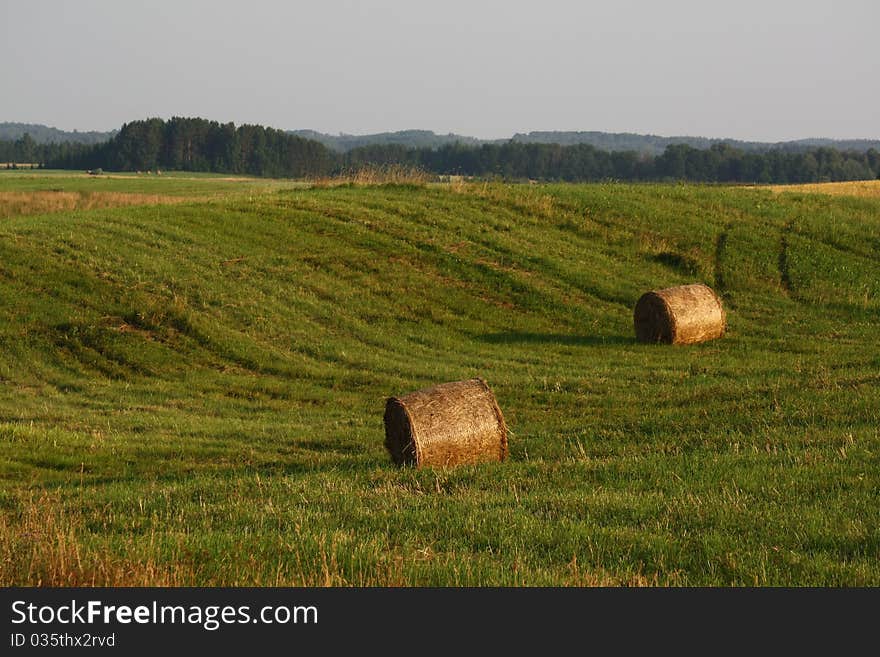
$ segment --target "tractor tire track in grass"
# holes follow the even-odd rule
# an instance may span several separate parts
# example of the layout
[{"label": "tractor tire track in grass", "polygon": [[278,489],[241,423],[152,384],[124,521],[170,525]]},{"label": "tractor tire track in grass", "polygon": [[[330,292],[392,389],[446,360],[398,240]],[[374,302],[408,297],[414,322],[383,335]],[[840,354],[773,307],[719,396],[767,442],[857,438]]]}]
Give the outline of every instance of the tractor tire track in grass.
[{"label": "tractor tire track in grass", "polygon": [[732,224],[728,222],[725,226],[723,231],[719,233],[716,239],[713,264],[714,272],[714,287],[718,292],[723,294],[726,287],[722,266],[724,253],[727,243],[729,232],[732,228]]},{"label": "tractor tire track in grass", "polygon": [[794,291],[790,275],[789,262],[789,237],[793,230],[793,221],[789,221],[784,224],[781,232],[780,245],[778,260],[778,267],[780,275],[780,284],[786,296],[792,296]]}]

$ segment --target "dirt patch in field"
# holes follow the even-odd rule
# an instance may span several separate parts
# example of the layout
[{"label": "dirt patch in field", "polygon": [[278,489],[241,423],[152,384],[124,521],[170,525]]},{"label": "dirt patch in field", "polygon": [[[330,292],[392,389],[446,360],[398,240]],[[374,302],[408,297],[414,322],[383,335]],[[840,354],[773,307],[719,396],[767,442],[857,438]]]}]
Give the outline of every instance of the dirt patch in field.
[{"label": "dirt patch in field", "polygon": [[880,198],[880,180],[835,182],[789,185],[772,185],[765,187],[776,193],[791,192],[822,194],[840,196],[851,196],[873,198]]},{"label": "dirt patch in field", "polygon": [[177,204],[197,200],[197,197],[190,197],[150,194],[111,192],[85,192],[39,191],[30,192],[2,191],[0,195],[0,218],[81,210],[130,206]]}]

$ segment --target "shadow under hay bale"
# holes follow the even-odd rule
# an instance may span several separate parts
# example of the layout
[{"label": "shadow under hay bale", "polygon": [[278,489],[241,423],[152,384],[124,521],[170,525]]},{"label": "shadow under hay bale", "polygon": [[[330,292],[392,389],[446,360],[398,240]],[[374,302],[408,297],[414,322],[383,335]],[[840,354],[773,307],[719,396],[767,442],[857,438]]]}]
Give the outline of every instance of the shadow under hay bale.
[{"label": "shadow under hay bale", "polygon": [[634,309],[634,322],[637,340],[646,343],[693,344],[721,337],[726,329],[726,316],[721,300],[711,288],[702,284],[692,284],[648,292],[639,299]]},{"label": "shadow under hay bale", "polygon": [[490,388],[484,380],[478,378],[469,380],[442,384],[414,392],[401,397],[392,397],[387,400],[384,418],[386,436],[385,445],[396,465],[435,466],[451,466],[505,460],[507,453],[508,432],[502,413]]}]

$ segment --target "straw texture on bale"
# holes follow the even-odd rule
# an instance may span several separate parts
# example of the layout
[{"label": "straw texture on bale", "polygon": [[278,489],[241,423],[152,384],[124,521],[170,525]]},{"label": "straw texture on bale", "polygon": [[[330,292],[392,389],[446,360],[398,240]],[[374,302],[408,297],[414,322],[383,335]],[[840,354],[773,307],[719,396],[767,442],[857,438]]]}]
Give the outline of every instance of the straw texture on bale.
[{"label": "straw texture on bale", "polygon": [[639,299],[634,309],[634,320],[636,336],[639,341],[648,343],[691,344],[722,337],[726,329],[726,316],[721,300],[711,288],[702,284],[693,284],[647,292]]},{"label": "straw texture on bale", "polygon": [[399,465],[432,466],[451,466],[505,460],[507,453],[508,430],[494,394],[484,380],[478,379],[446,383],[387,400],[384,418],[386,435],[385,444],[394,462]]}]

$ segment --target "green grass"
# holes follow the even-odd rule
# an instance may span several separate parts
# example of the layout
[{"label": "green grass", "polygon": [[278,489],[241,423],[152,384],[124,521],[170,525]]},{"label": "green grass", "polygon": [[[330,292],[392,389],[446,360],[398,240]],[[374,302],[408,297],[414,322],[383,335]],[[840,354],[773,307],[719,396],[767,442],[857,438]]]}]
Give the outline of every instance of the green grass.
[{"label": "green grass", "polygon": [[[880,353],[876,338],[880,307],[880,202],[718,187],[625,185],[416,187],[390,186],[313,189],[168,177],[70,181],[71,185],[120,185],[109,190],[191,195],[206,189],[227,195],[211,202],[15,217],[0,222],[0,581],[10,583],[454,585],[880,585]],[[450,470],[395,469],[382,448],[384,398],[436,383],[476,376],[489,380],[512,431],[507,463]],[[722,340],[689,347],[645,346],[633,341],[632,307],[644,290],[698,280],[723,292],[731,330]],[[49,189],[56,177],[17,179],[1,174],[0,189]]]}]

